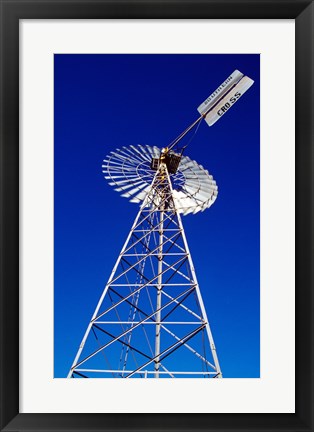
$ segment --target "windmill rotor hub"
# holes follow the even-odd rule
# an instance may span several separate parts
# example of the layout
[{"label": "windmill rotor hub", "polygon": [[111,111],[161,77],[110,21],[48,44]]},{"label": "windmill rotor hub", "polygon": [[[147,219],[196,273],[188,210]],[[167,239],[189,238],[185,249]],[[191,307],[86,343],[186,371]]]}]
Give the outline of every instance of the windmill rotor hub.
[{"label": "windmill rotor hub", "polygon": [[156,174],[159,179],[159,191],[162,186],[161,180],[162,174],[166,178],[168,173],[171,180],[173,206],[180,213],[184,215],[203,211],[211,206],[216,200],[218,193],[218,188],[214,179],[204,167],[188,157],[167,148],[161,149],[155,146],[141,145],[135,146],[131,145],[111,152],[104,161],[103,168],[105,179],[109,180],[109,184],[124,197],[135,203],[140,203],[144,201],[150,189],[151,184]]}]

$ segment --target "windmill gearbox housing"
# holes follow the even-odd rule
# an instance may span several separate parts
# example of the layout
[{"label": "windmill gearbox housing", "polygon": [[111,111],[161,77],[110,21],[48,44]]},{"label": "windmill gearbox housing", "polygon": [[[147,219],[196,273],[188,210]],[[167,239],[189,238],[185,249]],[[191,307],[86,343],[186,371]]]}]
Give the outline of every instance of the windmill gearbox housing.
[{"label": "windmill gearbox housing", "polygon": [[[180,163],[181,159],[181,154],[176,153],[172,152],[167,152],[164,157],[163,161],[164,161],[170,174],[174,174],[176,173]],[[160,158],[155,158],[153,157],[151,161],[151,165],[150,166],[152,170],[157,171],[160,163]]]}]

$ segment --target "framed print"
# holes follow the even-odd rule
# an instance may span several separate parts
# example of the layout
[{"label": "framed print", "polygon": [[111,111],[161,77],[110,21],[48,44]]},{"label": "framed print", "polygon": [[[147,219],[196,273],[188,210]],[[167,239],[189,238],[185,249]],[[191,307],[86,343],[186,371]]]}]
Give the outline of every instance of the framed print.
[{"label": "framed print", "polygon": [[[113,395],[122,384],[110,378],[132,374],[129,386],[134,398],[130,400],[127,392],[119,391],[119,412],[159,411],[224,412],[289,411],[294,409],[293,343],[289,343],[289,334],[293,334],[293,273],[281,267],[281,286],[276,283],[275,261],[277,270],[285,262],[293,272],[293,235],[285,238],[286,247],[280,264],[273,254],[281,234],[294,231],[293,219],[285,217],[287,226],[280,232],[284,215],[293,215],[293,167],[294,139],[293,113],[294,93],[284,94],[284,89],[294,87],[293,23],[238,23],[162,22],[163,40],[159,37],[161,23],[131,22],[57,23],[30,23],[22,21],[21,26],[22,108],[21,145],[26,150],[22,160],[23,220],[29,227],[22,232],[22,291],[25,299],[21,307],[23,342],[20,353],[21,365],[30,372],[21,376],[21,411],[26,412],[66,411],[111,412],[116,410],[115,397],[102,399],[102,378],[106,378],[106,390]],[[145,224],[130,230],[129,220],[137,217],[133,196],[130,204],[104,185],[104,179],[126,199],[129,193],[125,184],[131,184],[136,201],[143,190],[143,180],[155,173],[143,160],[146,151],[156,152],[172,132],[172,124],[177,121],[176,129],[181,128],[183,111],[173,112],[175,100],[182,98],[202,111],[203,89],[210,75],[217,88],[225,92],[222,101],[244,81],[254,82],[240,101],[211,127],[214,111],[180,140],[185,148],[178,171],[187,163],[190,167],[187,186],[192,192],[198,174],[214,163],[216,151],[219,165],[207,176],[213,191],[220,185],[219,201],[208,211],[196,212],[191,201],[181,215],[165,221],[172,233],[165,246],[174,239],[169,257],[162,260],[161,271],[156,266],[156,257],[132,248],[150,237]],[[161,319],[165,319],[159,339],[162,355],[159,376],[193,373],[188,381],[163,379],[158,386],[140,378],[152,375],[152,346],[156,346],[156,329],[142,320],[154,314],[150,304],[157,304],[153,278],[164,270],[161,279],[162,288]],[[264,132],[259,153],[259,68],[269,91],[268,105],[273,105],[278,98],[287,101],[278,115],[270,119],[261,98],[261,125]],[[118,259],[110,290],[98,291],[115,255],[119,255],[117,236],[132,233],[122,259]],[[210,408],[205,400],[212,391],[199,376],[211,376],[210,372],[228,379],[215,389]],[[271,306],[280,302],[280,297],[285,297],[285,309],[281,309],[281,320],[287,331],[279,336],[274,327],[277,317],[271,315]],[[209,314],[211,336],[191,333],[200,315]],[[235,34],[232,43],[227,36],[214,44],[218,54],[209,54],[206,41],[213,38],[218,30],[225,34]],[[77,380],[66,381],[65,377],[86,377],[94,377],[83,385],[92,388],[84,393],[74,391]],[[153,407],[144,395],[147,384],[160,394],[159,406]],[[135,173],[143,172],[135,182],[117,178],[126,171],[132,175],[132,168],[137,162]],[[199,279],[198,304],[203,300],[205,313],[195,303],[196,296],[186,296]],[[103,340],[103,331],[116,335],[117,327],[127,333],[117,340]],[[196,34],[198,53],[184,51],[191,38],[189,34]],[[183,263],[188,246],[196,266],[191,287],[189,277],[194,266],[189,260]],[[271,370],[284,348],[287,358],[280,370]],[[188,385],[201,396],[194,406],[193,394],[179,389]],[[113,108],[119,102],[127,115],[127,124]],[[27,156],[35,153],[41,162],[35,170]],[[237,179],[242,198],[229,189],[234,183],[229,177]],[[101,315],[94,324],[87,323],[96,307]],[[156,251],[157,236],[156,232],[149,241],[148,249]],[[122,154],[118,143],[135,142],[142,141],[139,147],[123,146]],[[280,69],[274,70],[273,66],[278,49],[281,53]],[[42,304],[34,316],[31,301],[34,297]],[[134,318],[134,334],[125,327],[130,315]],[[174,191],[180,198],[186,189],[173,182]],[[216,342],[216,360],[208,345],[209,337]],[[54,125],[44,116],[54,105]],[[267,335],[268,356],[258,347],[263,345],[263,335]],[[273,180],[281,163],[282,151],[285,156],[280,178]],[[251,41],[257,38],[259,54],[252,54]],[[271,41],[271,50],[265,46],[265,24]],[[141,297],[135,300],[125,292],[133,288]],[[267,249],[266,257],[261,254],[261,284],[259,280],[259,252]],[[157,119],[163,125],[159,138],[154,123]],[[271,210],[271,225],[263,229],[267,214]],[[39,395],[50,393],[49,408]],[[203,369],[204,358],[217,370]],[[49,354],[52,346],[50,339],[52,321],[54,356]],[[183,346],[177,336],[192,337]],[[42,252],[34,262],[33,246]],[[204,77],[199,92],[196,87],[201,73]],[[242,55],[229,54],[241,45]],[[53,103],[48,82],[54,82]],[[174,233],[181,222],[182,238]],[[42,378],[38,383],[31,377],[39,372]],[[138,217],[145,222],[146,206]],[[261,199],[261,236],[259,232],[260,195]],[[236,400],[240,381],[243,395]],[[132,345],[133,356],[123,348]],[[40,351],[33,334],[41,339]],[[54,317],[50,305],[52,294],[54,303]],[[55,182],[52,202],[51,177]],[[33,363],[35,352],[42,361]],[[173,309],[177,297],[183,302]],[[38,208],[38,217],[34,219],[33,208]],[[39,209],[36,199],[39,194],[42,204]],[[47,280],[45,289],[41,289],[41,280]],[[77,179],[71,166],[81,173]],[[145,107],[150,100],[154,101],[148,111]],[[127,42],[118,35],[129,34]],[[118,165],[126,154],[128,162]],[[268,305],[265,320],[263,302]],[[215,234],[210,225],[220,227]],[[90,392],[96,396],[90,405]],[[216,194],[205,205],[213,204]],[[199,165],[198,156],[202,157],[203,168]],[[272,88],[278,80],[282,87]],[[91,278],[99,272],[98,282]],[[259,331],[259,308],[262,317]],[[55,244],[51,240],[52,224]],[[181,154],[175,147],[175,158]],[[174,31],[178,38],[170,39]],[[156,143],[148,148],[146,142]],[[111,172],[121,169],[120,175]],[[55,377],[51,383],[51,369]],[[142,229],[144,238],[138,237]]]},{"label": "framed print", "polygon": [[312,221],[312,54],[313,2],[254,2],[249,4],[221,2],[79,2],[1,2],[1,185],[1,326],[1,430],[244,430],[313,430]]}]

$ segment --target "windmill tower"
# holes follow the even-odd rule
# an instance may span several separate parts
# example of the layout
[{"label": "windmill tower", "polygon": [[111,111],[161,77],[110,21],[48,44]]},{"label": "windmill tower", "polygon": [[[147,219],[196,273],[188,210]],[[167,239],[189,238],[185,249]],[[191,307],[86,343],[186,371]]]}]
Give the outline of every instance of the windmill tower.
[{"label": "windmill tower", "polygon": [[[162,149],[146,145],[128,146],[111,152],[104,161],[103,172],[110,185],[132,202],[139,204],[139,210],[90,321],[69,372],[68,378],[176,378],[180,377],[223,378],[214,341],[184,230],[181,215],[203,211],[211,206],[217,198],[218,190],[215,180],[203,167],[183,154],[183,149],[178,146],[184,136],[204,119],[210,127],[232,106],[253,83],[251,79],[236,71],[197,108],[201,116],[167,147]],[[204,287],[213,291],[212,287]]]}]

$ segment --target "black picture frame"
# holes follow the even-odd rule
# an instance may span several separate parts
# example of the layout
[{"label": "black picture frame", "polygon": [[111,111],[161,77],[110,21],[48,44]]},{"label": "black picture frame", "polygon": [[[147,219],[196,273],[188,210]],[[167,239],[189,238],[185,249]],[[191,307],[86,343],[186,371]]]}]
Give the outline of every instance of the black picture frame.
[{"label": "black picture frame", "polygon": [[[1,22],[1,169],[0,173],[1,189],[0,239],[1,267],[1,339],[0,343],[1,357],[0,371],[1,383],[0,428],[4,431],[146,431],[243,431],[313,431],[313,375],[313,258],[313,112],[313,71],[314,49],[313,2],[298,0],[252,0],[248,1],[228,0],[166,0],[162,1],[92,0],[36,0],[0,0]],[[296,242],[296,414],[91,414],[19,414],[19,407],[19,104],[19,19],[93,19],[97,18],[178,19],[295,19],[296,43]]]}]

